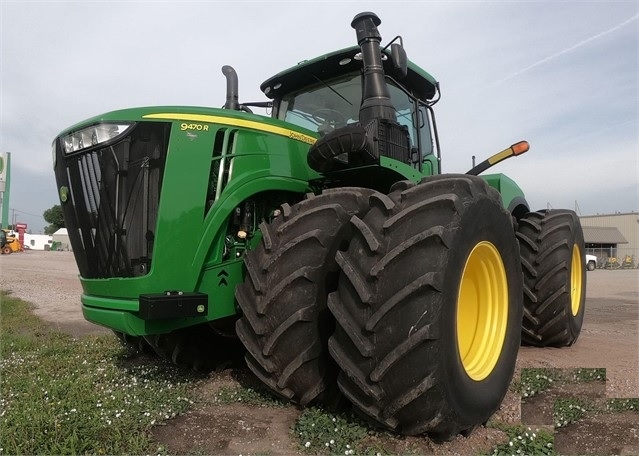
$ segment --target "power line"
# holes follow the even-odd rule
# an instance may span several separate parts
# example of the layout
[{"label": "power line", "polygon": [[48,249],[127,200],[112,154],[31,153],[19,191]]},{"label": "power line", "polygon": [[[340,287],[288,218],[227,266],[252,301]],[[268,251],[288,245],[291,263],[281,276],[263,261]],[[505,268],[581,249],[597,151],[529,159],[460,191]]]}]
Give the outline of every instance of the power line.
[{"label": "power line", "polygon": [[18,213],[27,215],[40,218],[44,220],[44,217],[41,215],[32,214],[18,209],[12,208],[11,210],[14,212],[18,212]]}]

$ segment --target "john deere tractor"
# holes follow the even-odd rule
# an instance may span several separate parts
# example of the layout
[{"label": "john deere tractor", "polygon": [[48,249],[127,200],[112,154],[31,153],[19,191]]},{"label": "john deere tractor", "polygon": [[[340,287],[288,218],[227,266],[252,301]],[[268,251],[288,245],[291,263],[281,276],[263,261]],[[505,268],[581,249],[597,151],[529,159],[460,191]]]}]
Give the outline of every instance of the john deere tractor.
[{"label": "john deere tractor", "polygon": [[[149,107],[116,111],[86,120],[63,131],[53,142],[54,165],[61,204],[83,286],[82,309],[87,320],[112,329],[125,342],[194,369],[210,369],[239,339],[250,370],[277,395],[301,405],[351,403],[355,410],[375,424],[399,433],[447,439],[485,422],[499,406],[511,380],[520,343],[541,346],[569,346],[578,338],[584,314],[585,287],[584,244],[579,219],[569,210],[531,212],[520,188],[504,174],[480,174],[500,161],[528,150],[527,142],[520,142],[479,163],[465,174],[441,174],[441,156],[433,108],[441,96],[437,80],[408,59],[400,36],[382,48],[378,16],[366,11],[353,19],[358,45],[307,60],[266,80],[260,87],[269,101],[240,104],[236,71],[228,65],[221,69],[228,83],[224,107]],[[271,117],[252,113],[254,107],[270,109]]]}]

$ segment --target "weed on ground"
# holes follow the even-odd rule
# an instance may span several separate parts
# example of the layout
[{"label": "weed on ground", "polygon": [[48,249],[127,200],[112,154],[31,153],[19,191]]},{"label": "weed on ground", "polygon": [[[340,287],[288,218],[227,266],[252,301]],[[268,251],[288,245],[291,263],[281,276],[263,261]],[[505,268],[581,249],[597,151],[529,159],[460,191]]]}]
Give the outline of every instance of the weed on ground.
[{"label": "weed on ground", "polygon": [[[563,454],[617,454],[623,450],[625,454],[635,454],[639,449],[635,425],[639,422],[639,399],[609,399],[605,397],[606,368],[589,368],[555,369],[539,368],[537,369],[523,369],[516,387],[522,398],[522,421],[529,423],[548,424],[554,435],[553,451]],[[511,439],[507,445],[495,449],[495,454],[529,454],[525,448],[519,448],[517,441]],[[526,437],[518,436],[519,441],[526,441]]]},{"label": "weed on ground", "polygon": [[507,433],[509,441],[494,448],[490,455],[503,456],[507,456],[516,455],[520,456],[527,455],[555,455],[554,444],[554,436],[552,431],[537,428],[533,430],[533,428],[518,426],[501,427]]},{"label": "weed on ground", "polygon": [[362,448],[362,442],[369,433],[368,428],[352,416],[340,415],[329,413],[319,408],[308,408],[303,410],[296,422],[294,432],[300,444],[301,449],[310,454],[338,454],[347,455],[368,453],[367,449]]},{"label": "weed on ground", "polygon": [[289,405],[276,399],[263,388],[259,388],[235,386],[222,386],[215,394],[213,401],[215,404],[224,405],[235,403],[239,403],[261,407],[285,407]]},{"label": "weed on ground", "polygon": [[188,391],[195,377],[155,359],[150,362],[130,362],[131,353],[109,335],[78,340],[64,334],[49,331],[46,325],[31,313],[29,304],[3,293],[0,297],[0,315],[2,327],[0,342],[0,432],[1,437],[0,454],[75,454],[79,453],[112,454],[162,452],[162,448],[152,447],[148,431],[150,427],[176,416],[192,404]]}]

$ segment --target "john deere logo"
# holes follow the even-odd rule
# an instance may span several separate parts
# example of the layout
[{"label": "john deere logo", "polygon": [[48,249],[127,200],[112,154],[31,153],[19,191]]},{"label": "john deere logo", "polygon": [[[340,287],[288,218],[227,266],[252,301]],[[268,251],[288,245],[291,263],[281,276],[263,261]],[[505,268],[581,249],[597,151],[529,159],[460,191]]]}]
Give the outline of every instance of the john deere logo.
[{"label": "john deere logo", "polygon": [[64,186],[61,186],[59,190],[59,194],[61,202],[65,203],[67,201],[68,197],[68,187]]}]

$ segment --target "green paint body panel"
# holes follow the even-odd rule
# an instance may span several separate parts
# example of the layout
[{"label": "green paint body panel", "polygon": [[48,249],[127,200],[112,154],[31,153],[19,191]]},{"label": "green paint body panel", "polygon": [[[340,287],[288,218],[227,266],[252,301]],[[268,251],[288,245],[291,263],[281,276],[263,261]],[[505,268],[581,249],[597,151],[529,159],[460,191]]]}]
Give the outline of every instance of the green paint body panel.
[{"label": "green paint body panel", "polygon": [[[211,108],[166,106],[127,109],[108,113],[87,120],[62,131],[56,140],[57,147],[54,167],[59,188],[72,187],[70,170],[64,168],[75,153],[64,153],[64,140],[71,134],[101,123],[134,123],[138,126],[149,125],[168,133],[167,145],[157,208],[157,222],[147,233],[152,233],[152,262],[149,270],[139,276],[102,278],[79,277],[84,291],[81,297],[83,314],[87,320],[135,336],[163,333],[201,323],[216,321],[237,314],[234,288],[244,280],[242,253],[260,242],[259,220],[253,220],[253,228],[246,239],[232,229],[235,211],[248,201],[258,201],[266,207],[276,208],[280,203],[300,201],[304,194],[330,185],[308,166],[306,156],[311,143],[319,135],[302,127],[272,118],[244,112]],[[364,186],[386,192],[398,180],[420,181],[423,177],[438,173],[438,159],[431,155],[424,157],[421,169],[384,157],[376,164],[334,174],[342,179],[342,184]],[[144,320],[138,315],[140,295],[166,292],[171,290],[205,293],[208,297],[208,314],[203,317]],[[512,180],[501,174],[483,176],[489,184],[500,192],[506,209],[523,200],[523,193]],[[61,202],[66,217],[74,218],[70,204],[91,204],[76,190],[76,195]],[[410,69],[415,80],[421,78],[429,85],[424,94],[434,88],[435,79],[411,63]],[[108,150],[102,145],[101,153],[108,159]],[[183,116],[195,116],[189,120],[183,120]],[[212,193],[213,181],[217,190]],[[98,180],[106,177],[99,173]]]},{"label": "green paint body panel", "polygon": [[510,213],[520,210],[527,209],[524,193],[520,187],[509,177],[503,174],[489,174],[479,176],[482,178],[492,187],[496,189],[501,195],[503,205]]},{"label": "green paint body panel", "polygon": [[[229,217],[237,206],[254,195],[264,192],[278,191],[302,195],[312,190],[308,182],[321,176],[306,165],[306,154],[309,144],[280,135],[246,128],[209,124],[207,131],[192,131],[182,129],[183,121],[172,121],[169,146],[159,203],[153,262],[149,273],[141,277],[123,278],[92,279],[80,277],[84,292],[81,298],[85,319],[133,335],[160,333],[210,320],[214,320],[235,314],[234,288],[243,278],[242,259],[222,261],[221,254]],[[167,290],[198,291],[209,295],[209,313],[206,318],[190,318],[170,320],[146,321],[136,316],[139,294],[163,292]],[[146,121],[143,117],[155,113],[186,113],[229,117],[233,119],[245,119],[297,131],[306,135],[314,135],[302,128],[266,117],[217,109],[172,107],[142,108],[114,112],[90,119],[63,132],[60,136],[100,122]],[[229,175],[227,184],[209,211],[205,214],[205,203],[215,137],[219,134],[239,132],[232,150],[218,158],[227,160]],[[223,269],[225,282],[221,285],[218,275]]]}]

